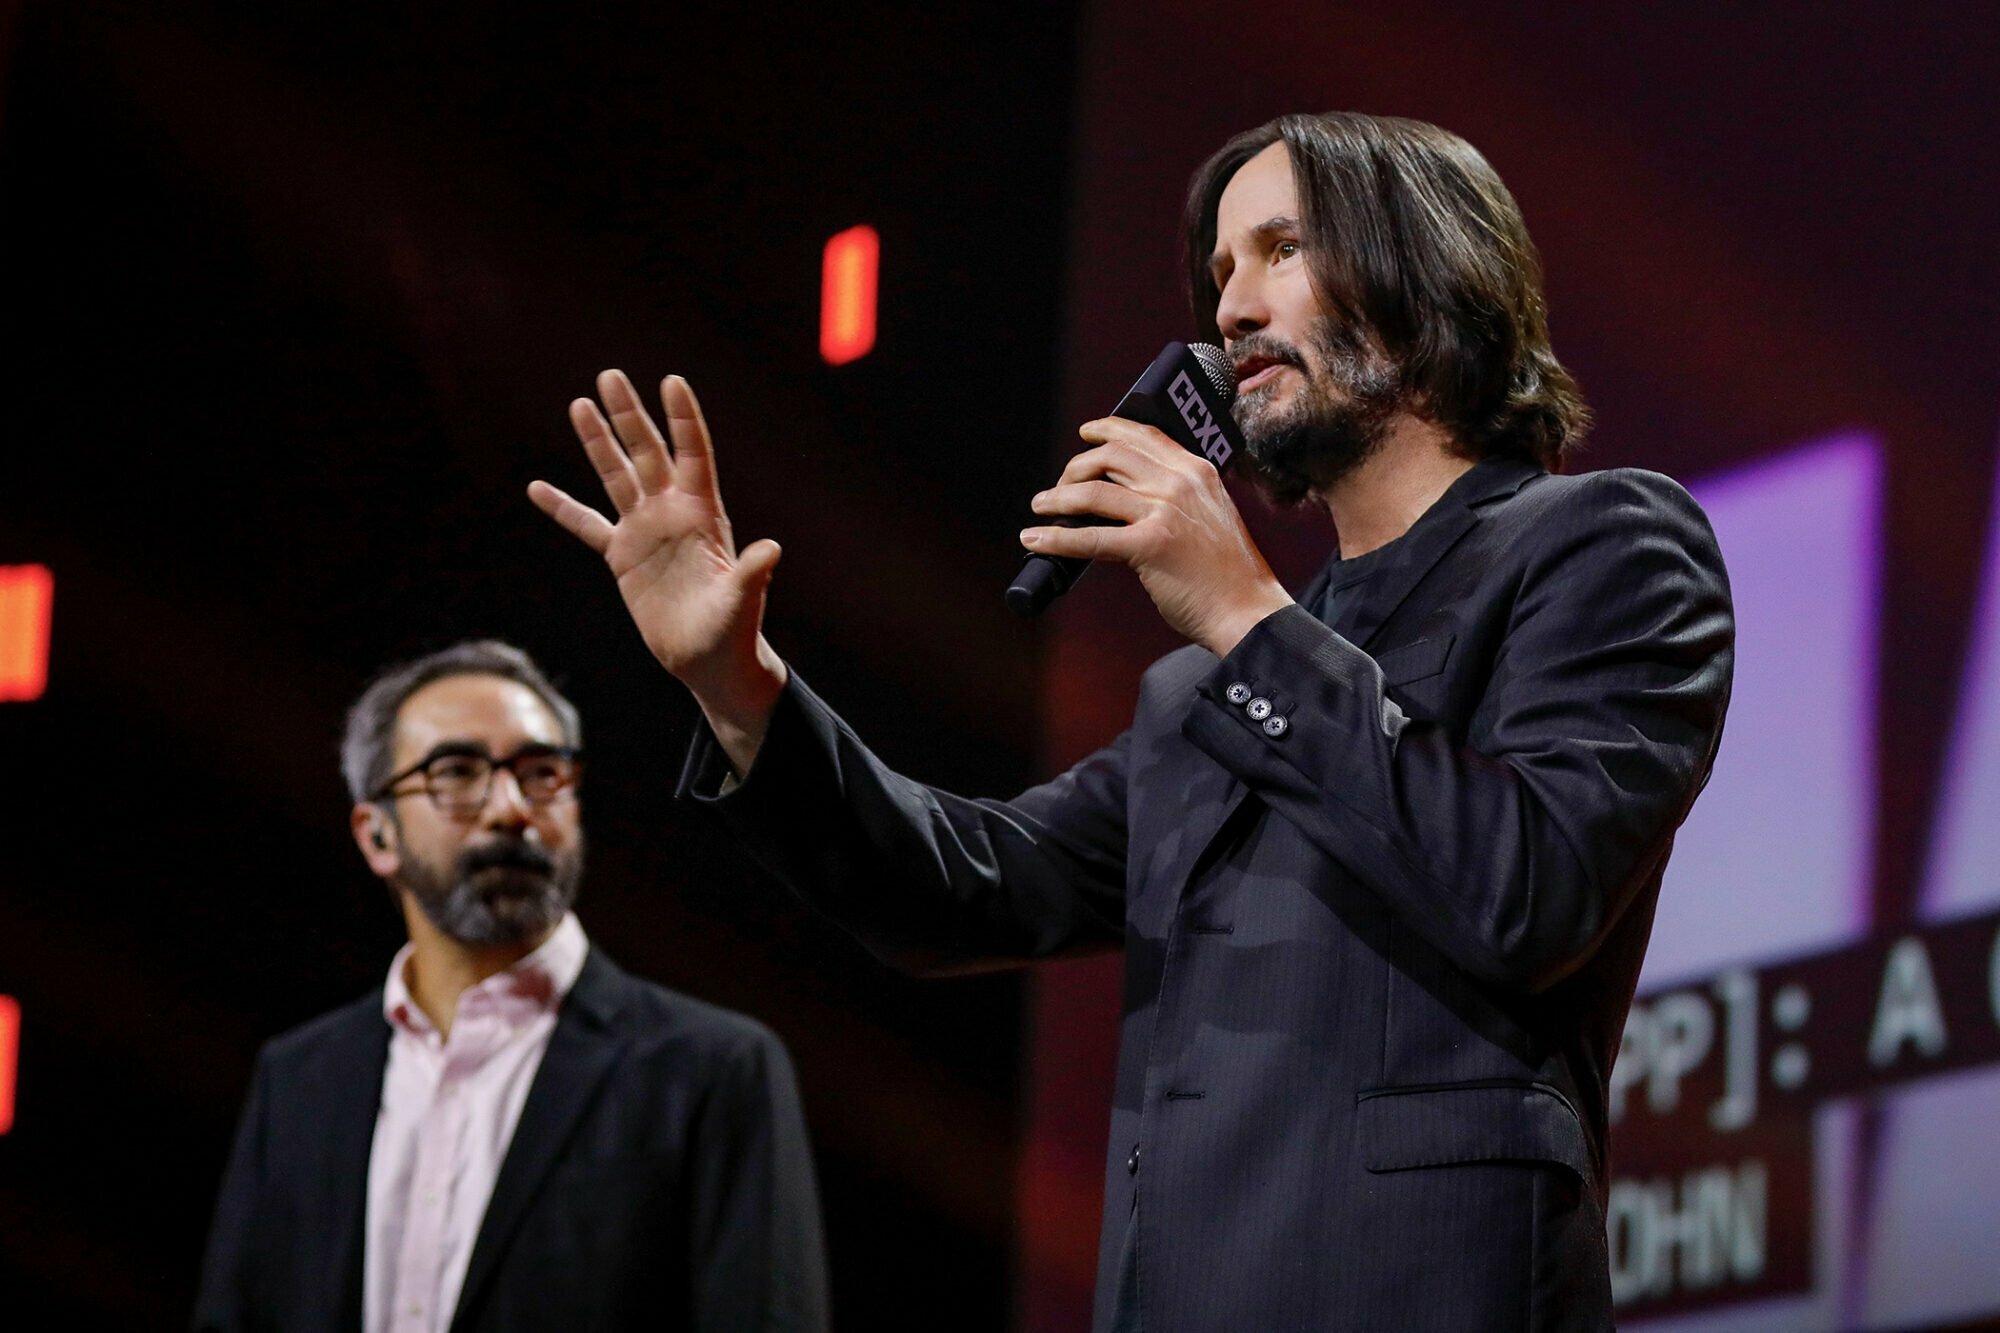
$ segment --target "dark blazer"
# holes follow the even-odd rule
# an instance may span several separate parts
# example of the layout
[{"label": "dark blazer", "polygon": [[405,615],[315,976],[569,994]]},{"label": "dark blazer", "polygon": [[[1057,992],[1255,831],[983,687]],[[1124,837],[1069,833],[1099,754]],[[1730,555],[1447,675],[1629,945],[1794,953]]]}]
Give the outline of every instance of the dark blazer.
[{"label": "dark blazer", "polygon": [[795,675],[748,780],[717,796],[726,764],[710,736],[698,737],[682,786],[735,829],[776,873],[891,961],[919,970],[1122,946],[1126,1001],[1107,1164],[1096,1327],[1109,1328],[1127,1223],[1135,1220],[1137,1303],[1144,1331],[1605,1329],[1612,1323],[1604,1235],[1606,1079],[1633,991],[1672,837],[1711,767],[1729,690],[1734,626],[1722,562],[1708,523],[1682,488],[1658,474],[1622,470],[1560,478],[1523,463],[1488,460],[1469,471],[1395,544],[1331,628],[1314,617],[1328,572],[1220,660],[1196,647],[1172,653],[1147,671],[1131,729],[1060,777],[1007,802],[962,800],[891,773]]},{"label": "dark blazer", "polygon": [[[563,1006],[494,1187],[467,1269],[452,1333],[612,1330],[823,1330],[827,1324],[826,1284],[813,1169],[792,1071],[779,1039],[750,1019],[634,978],[593,947]],[[262,1052],[220,1195],[193,1322],[197,1330],[351,1331],[361,1329],[366,1181],[390,1037],[379,991],[270,1042]]]}]

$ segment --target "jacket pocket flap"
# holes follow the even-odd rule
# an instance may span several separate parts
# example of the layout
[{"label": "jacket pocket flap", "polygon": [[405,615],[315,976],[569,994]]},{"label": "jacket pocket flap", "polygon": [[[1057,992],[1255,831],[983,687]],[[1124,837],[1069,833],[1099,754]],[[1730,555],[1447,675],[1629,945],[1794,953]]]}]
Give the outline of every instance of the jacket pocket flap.
[{"label": "jacket pocket flap", "polygon": [[1422,639],[1380,654],[1376,660],[1387,685],[1405,684],[1437,674],[1444,668],[1455,639],[1452,634],[1439,637]]},{"label": "jacket pocket flap", "polygon": [[1577,1115],[1563,1099],[1549,1090],[1527,1085],[1486,1085],[1405,1091],[1390,1089],[1363,1093],[1357,1107],[1357,1142],[1364,1166],[1376,1172],[1481,1161],[1523,1160],[1561,1164],[1587,1180],[1592,1174],[1592,1155]]}]

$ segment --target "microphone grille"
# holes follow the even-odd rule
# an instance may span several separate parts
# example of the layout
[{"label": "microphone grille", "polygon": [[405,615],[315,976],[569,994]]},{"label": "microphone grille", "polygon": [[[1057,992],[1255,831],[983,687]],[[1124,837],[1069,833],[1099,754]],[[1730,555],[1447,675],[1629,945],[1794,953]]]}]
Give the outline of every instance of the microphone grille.
[{"label": "microphone grille", "polygon": [[1221,347],[1205,342],[1190,343],[1190,348],[1224,405],[1232,403],[1236,394],[1237,378],[1233,364]]}]

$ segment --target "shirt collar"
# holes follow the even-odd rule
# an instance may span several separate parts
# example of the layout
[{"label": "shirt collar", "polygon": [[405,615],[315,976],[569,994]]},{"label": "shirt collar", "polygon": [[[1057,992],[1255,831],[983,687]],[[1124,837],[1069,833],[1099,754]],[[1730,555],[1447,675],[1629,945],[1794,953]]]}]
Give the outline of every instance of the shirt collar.
[{"label": "shirt collar", "polygon": [[[590,944],[574,912],[567,912],[548,939],[512,966],[466,990],[459,998],[459,1013],[465,1013],[469,1001],[474,1009],[490,1006],[515,1027],[558,1008],[580,975]],[[435,1025],[411,997],[405,976],[415,946],[407,942],[392,959],[383,991],[383,1015],[391,1025],[421,1037],[435,1034]]]}]

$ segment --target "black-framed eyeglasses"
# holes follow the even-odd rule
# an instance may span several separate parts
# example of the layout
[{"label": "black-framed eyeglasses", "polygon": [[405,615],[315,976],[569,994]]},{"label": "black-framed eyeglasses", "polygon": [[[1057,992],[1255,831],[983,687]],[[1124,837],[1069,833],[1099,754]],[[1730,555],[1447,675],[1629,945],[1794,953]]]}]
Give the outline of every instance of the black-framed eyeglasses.
[{"label": "black-framed eyeglasses", "polygon": [[[426,794],[441,811],[461,817],[482,811],[489,796],[495,770],[505,768],[511,773],[523,799],[532,807],[547,806],[573,793],[580,781],[584,756],[578,748],[526,745],[507,758],[495,758],[482,747],[473,745],[447,745],[436,748],[424,759],[387,779],[370,798],[376,800]],[[398,792],[392,789],[413,777],[421,777],[423,786]]]}]

